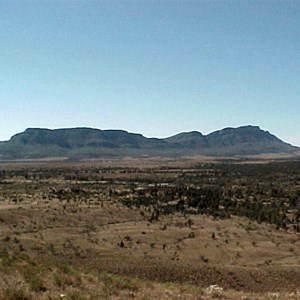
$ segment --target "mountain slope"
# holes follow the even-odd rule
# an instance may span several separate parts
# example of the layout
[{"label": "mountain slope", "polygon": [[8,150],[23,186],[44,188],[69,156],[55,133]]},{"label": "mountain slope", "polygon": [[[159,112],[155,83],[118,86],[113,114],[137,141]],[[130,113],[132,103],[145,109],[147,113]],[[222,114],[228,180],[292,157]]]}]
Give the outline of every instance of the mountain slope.
[{"label": "mountain slope", "polygon": [[209,147],[209,145],[206,137],[201,133],[196,131],[191,131],[193,132],[188,132],[180,133],[174,136],[165,139],[168,143],[170,147],[178,148],[193,149],[200,149],[204,148]]},{"label": "mountain slope", "polygon": [[13,136],[9,141],[0,143],[0,159],[17,159],[32,158],[65,157],[76,159],[87,158],[138,156],[161,156],[170,157],[174,156],[195,155],[227,156],[261,154],[262,153],[292,153],[300,149],[285,143],[267,131],[262,130],[256,126],[244,126],[237,128],[227,128],[205,135],[196,131],[180,133],[176,135],[164,139],[152,138],[147,138],[140,134],[130,133],[123,130],[102,130],[90,128],[78,128],[56,129],[55,130],[35,128],[29,128],[24,131]]},{"label": "mountain slope", "polygon": [[237,128],[226,128],[222,130],[214,132],[206,136],[211,149],[217,149],[211,152],[213,153],[227,155],[246,155],[266,153],[286,153],[293,152],[295,148],[279,139],[275,136],[271,134],[267,131],[262,130],[257,126],[244,126]]}]

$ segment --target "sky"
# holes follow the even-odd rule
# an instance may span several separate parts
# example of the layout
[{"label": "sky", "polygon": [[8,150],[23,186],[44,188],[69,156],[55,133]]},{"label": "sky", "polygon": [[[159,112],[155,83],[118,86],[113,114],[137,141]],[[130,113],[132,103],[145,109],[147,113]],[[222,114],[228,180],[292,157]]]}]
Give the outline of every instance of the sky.
[{"label": "sky", "polygon": [[234,1],[168,0],[162,1],[148,0],[68,1],[0,0],[0,140],[5,140],[29,127],[57,128],[70,127],[92,127],[102,129],[122,129],[143,134],[148,137],[165,137],[184,131],[196,130],[206,134],[225,127],[236,127],[244,125],[257,125],[290,143],[300,146],[300,1]]}]

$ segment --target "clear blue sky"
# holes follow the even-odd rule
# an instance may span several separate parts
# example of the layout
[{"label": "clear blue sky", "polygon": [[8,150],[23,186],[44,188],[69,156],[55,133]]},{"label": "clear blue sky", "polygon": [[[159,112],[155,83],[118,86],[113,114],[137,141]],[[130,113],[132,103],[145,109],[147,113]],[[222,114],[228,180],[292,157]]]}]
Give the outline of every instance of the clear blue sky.
[{"label": "clear blue sky", "polygon": [[28,127],[43,127],[52,128],[84,126],[106,129],[123,129],[148,136],[165,137],[181,131],[198,130],[205,134],[225,127],[252,124],[270,131],[286,141],[300,146],[300,1],[190,1],[186,0],[174,1],[31,1],[0,0],[0,140],[4,140]]}]

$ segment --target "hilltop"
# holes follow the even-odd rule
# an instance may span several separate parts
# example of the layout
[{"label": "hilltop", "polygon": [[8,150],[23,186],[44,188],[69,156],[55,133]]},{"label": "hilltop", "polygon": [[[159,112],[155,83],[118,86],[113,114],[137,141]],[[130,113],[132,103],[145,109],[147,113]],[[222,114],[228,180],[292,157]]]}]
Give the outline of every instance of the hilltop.
[{"label": "hilltop", "polygon": [[277,153],[292,154],[298,152],[299,148],[286,143],[270,133],[261,129],[257,126],[249,126],[235,128],[227,128],[204,135],[197,131],[179,133],[173,136],[166,138],[146,138],[142,134],[132,133],[122,130],[103,130],[83,127],[79,128],[50,129],[36,128],[29,128],[22,132],[15,135],[8,141],[0,143],[0,159],[29,159],[59,157],[74,159],[95,158],[113,158],[154,156],[169,157],[178,157],[196,155],[223,157],[254,155],[269,153]]}]

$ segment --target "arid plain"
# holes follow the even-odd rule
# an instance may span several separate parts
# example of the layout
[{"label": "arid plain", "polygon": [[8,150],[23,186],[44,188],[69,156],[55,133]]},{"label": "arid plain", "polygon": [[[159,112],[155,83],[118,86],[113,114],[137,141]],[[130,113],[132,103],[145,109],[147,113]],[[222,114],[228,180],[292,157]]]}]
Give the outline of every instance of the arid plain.
[{"label": "arid plain", "polygon": [[206,161],[199,159],[163,160],[158,159],[72,162],[24,162],[0,164],[0,299],[229,299],[300,299],[300,241],[299,237],[300,207],[300,162],[295,160],[267,161]]}]

